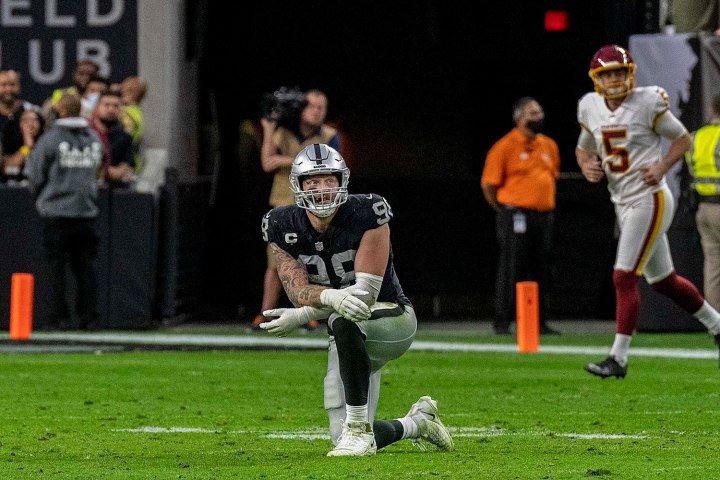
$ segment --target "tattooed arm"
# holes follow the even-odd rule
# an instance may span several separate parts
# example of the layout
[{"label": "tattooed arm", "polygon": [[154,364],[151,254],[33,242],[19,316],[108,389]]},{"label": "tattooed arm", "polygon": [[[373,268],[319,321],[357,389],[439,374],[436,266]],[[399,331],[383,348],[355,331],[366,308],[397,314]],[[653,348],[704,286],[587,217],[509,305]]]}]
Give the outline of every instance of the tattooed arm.
[{"label": "tattooed arm", "polygon": [[274,243],[270,242],[270,247],[277,264],[278,274],[288,297],[295,306],[331,307],[343,317],[356,322],[366,320],[370,317],[370,308],[359,298],[352,293],[368,294],[364,291],[360,291],[354,286],[339,290],[317,285],[310,284],[306,270],[303,265]]},{"label": "tattooed arm", "polygon": [[320,300],[320,293],[327,288],[319,285],[314,285],[309,283],[307,272],[304,266],[276,244],[271,242],[270,247],[276,262],[279,276],[285,291],[291,302],[296,306],[324,306]]}]

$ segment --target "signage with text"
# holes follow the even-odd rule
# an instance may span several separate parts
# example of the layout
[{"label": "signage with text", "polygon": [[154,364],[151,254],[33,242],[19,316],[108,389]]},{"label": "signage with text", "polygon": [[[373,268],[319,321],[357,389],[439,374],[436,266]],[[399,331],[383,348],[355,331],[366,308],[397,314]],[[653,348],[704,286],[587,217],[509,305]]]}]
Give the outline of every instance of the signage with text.
[{"label": "signage with text", "polygon": [[113,82],[118,82],[127,76],[137,74],[137,0],[0,0],[0,69],[16,69],[22,76],[22,98],[38,104],[51,94],[54,89],[70,85],[72,71],[77,60],[88,58],[100,64],[100,74],[109,78]]}]

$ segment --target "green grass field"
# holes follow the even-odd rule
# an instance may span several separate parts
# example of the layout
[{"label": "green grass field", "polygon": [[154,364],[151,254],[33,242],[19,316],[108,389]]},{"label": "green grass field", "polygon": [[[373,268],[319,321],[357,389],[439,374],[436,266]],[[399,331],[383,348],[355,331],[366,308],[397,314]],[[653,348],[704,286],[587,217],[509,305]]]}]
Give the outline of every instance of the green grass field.
[{"label": "green grass field", "polygon": [[[134,351],[94,354],[0,353],[0,479],[395,479],[437,478],[442,479],[707,479],[720,477],[720,373],[717,358],[687,359],[645,356],[631,357],[629,375],[623,380],[594,378],[581,369],[585,363],[603,358],[595,354],[567,354],[498,352],[480,353],[411,351],[385,369],[378,418],[402,417],[417,398],[427,393],[438,400],[441,418],[454,434],[456,450],[448,453],[421,452],[409,441],[398,442],[367,458],[326,458],[330,447],[321,397],[326,355],[321,351],[225,351]],[[632,346],[713,350],[711,339],[702,333],[680,334],[638,334]],[[421,331],[417,340],[429,341],[513,343],[513,338],[444,331]],[[610,346],[611,334],[571,334],[543,339],[542,345]]]}]

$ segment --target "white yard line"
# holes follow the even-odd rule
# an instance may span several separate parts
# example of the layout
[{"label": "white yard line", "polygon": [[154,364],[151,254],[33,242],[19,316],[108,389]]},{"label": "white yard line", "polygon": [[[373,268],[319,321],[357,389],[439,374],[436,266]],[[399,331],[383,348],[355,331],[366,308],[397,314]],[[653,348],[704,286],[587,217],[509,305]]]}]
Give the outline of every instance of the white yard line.
[{"label": "white yard line", "polygon": [[[467,438],[513,436],[545,437],[551,435],[582,440],[627,440],[646,439],[650,436],[644,433],[636,434],[610,434],[588,433],[560,433],[540,430],[524,431],[508,431],[494,427],[464,427],[458,428],[448,427],[454,438]],[[329,440],[329,434],[324,429],[317,429],[290,431],[278,431],[264,433],[260,431],[247,430],[225,431],[192,427],[168,427],[146,426],[131,429],[113,429],[112,432],[143,433],[203,433],[238,435],[258,434],[270,439],[303,440]]]},{"label": "white yard line", "polygon": [[[326,338],[289,338],[261,337],[253,335],[197,335],[163,334],[89,333],[39,332],[33,334],[30,341],[23,345],[33,346],[33,340],[40,342],[74,342],[78,344],[92,344],[154,346],[225,348],[270,348],[293,349],[326,350],[328,344]],[[517,344],[491,344],[424,341],[416,340],[409,349],[418,351],[461,352],[518,352]],[[670,348],[631,348],[631,356],[697,359],[718,359],[718,350],[712,348],[696,349]],[[605,347],[575,346],[548,346],[540,345],[537,354],[563,354],[606,355],[609,350],[609,345]],[[12,345],[14,352],[24,344],[8,344],[7,349]],[[7,339],[7,335],[0,335],[0,340]]]}]

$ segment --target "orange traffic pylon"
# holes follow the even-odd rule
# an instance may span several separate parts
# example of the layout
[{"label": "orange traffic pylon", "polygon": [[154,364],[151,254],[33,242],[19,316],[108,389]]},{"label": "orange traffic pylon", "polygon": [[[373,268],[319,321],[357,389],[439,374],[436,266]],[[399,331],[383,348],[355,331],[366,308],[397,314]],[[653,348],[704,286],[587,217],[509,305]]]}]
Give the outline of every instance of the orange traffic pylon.
[{"label": "orange traffic pylon", "polygon": [[539,347],[539,287],[537,282],[531,281],[516,282],[516,319],[518,352],[537,352]]},{"label": "orange traffic pylon", "polygon": [[11,340],[29,340],[32,330],[32,317],[33,301],[34,279],[33,275],[29,273],[13,273],[11,279],[11,292],[10,313],[9,334]]}]

